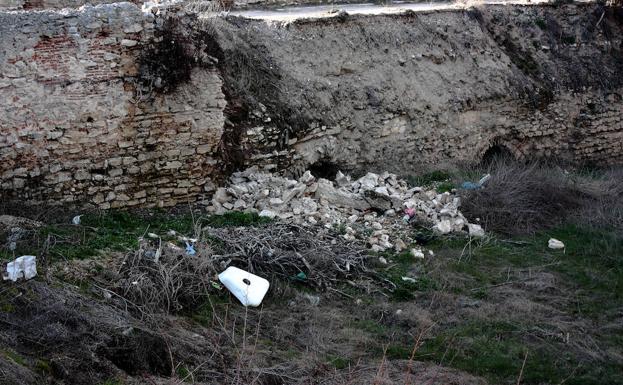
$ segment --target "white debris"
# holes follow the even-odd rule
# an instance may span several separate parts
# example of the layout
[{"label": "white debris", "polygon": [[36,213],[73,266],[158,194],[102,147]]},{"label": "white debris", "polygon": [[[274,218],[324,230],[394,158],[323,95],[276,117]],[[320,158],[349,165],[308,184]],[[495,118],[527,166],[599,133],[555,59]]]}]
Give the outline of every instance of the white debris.
[{"label": "white debris", "polygon": [[564,249],[565,247],[564,243],[562,241],[552,238],[550,238],[548,242],[548,247],[551,249]]},{"label": "white debris", "polygon": [[442,234],[447,234],[451,232],[453,228],[452,225],[451,221],[447,219],[441,221],[434,226],[434,229],[438,231]]},{"label": "white debris", "polygon": [[485,235],[484,229],[479,225],[477,224],[468,224],[468,231],[470,236],[473,237],[484,237]]},{"label": "white debris", "polygon": [[424,254],[421,249],[416,248],[412,248],[410,252],[413,257],[415,258],[422,259],[425,257]]},{"label": "white debris", "polygon": [[81,221],[81,219],[82,215],[77,215],[72,218],[72,224],[76,225],[80,225]]},{"label": "white debris", "polygon": [[340,236],[347,241],[361,240],[367,242],[372,251],[381,252],[391,249],[407,251],[412,243],[410,220],[428,224],[440,233],[463,232],[468,229],[478,232],[476,227],[471,226],[459,210],[460,198],[448,192],[439,194],[434,190],[425,191],[419,187],[410,188],[407,182],[388,172],[380,174],[369,173],[355,181],[341,172],[337,173],[335,182],[323,178],[317,179],[307,170],[298,180],[260,171],[256,166],[235,174],[230,177],[230,185],[217,189],[213,197],[209,209],[216,214],[222,214],[230,210],[257,212],[261,217],[278,218],[300,224],[322,225],[326,228],[343,228],[347,226],[350,230]]},{"label": "white debris", "polygon": [[14,282],[21,278],[23,278],[27,280],[32,278],[37,275],[36,264],[36,256],[21,256],[13,261],[8,263],[6,269],[6,275],[3,276],[4,280],[10,280]]},{"label": "white debris", "polygon": [[219,281],[245,306],[251,306],[256,307],[260,305],[270,286],[269,282],[263,278],[233,266],[230,266],[223,272],[218,275]]},{"label": "white debris", "polygon": [[416,280],[413,278],[404,276],[400,278],[402,279],[402,281],[413,283],[416,283]]},{"label": "white debris", "polygon": [[277,213],[273,211],[265,209],[259,213],[260,218],[261,217],[275,218],[277,215]]}]

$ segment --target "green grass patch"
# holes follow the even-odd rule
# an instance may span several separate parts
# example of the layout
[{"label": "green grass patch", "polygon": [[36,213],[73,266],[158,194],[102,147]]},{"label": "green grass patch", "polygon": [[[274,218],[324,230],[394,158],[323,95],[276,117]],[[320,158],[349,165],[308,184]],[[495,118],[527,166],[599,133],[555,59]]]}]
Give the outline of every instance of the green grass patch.
[{"label": "green grass patch", "polygon": [[2,353],[7,359],[9,359],[19,365],[23,366],[27,366],[27,364],[26,360],[22,356],[15,352],[11,350],[3,350]]},{"label": "green grass patch", "polygon": [[[381,254],[389,261],[389,266],[379,271],[382,277],[396,285],[389,293],[391,300],[396,302],[407,301],[414,299],[416,293],[431,290],[437,287],[436,282],[427,273],[424,269],[424,265],[415,260],[408,250],[398,254],[387,252]],[[413,278],[415,282],[408,280],[404,280],[403,277]],[[413,270],[418,270],[416,275],[413,274]]]},{"label": "green grass patch", "polygon": [[448,171],[438,170],[427,173],[415,176],[410,176],[406,178],[409,185],[413,187],[425,187],[433,185],[436,182],[444,182],[449,180],[453,177]]},{"label": "green grass patch", "polygon": [[[481,320],[473,320],[463,324],[450,328],[425,341],[416,354],[416,359],[432,361],[485,377],[492,383],[506,383],[517,380],[526,352],[528,353],[522,379],[522,384],[555,384],[567,379],[565,383],[574,384],[598,384],[603,383],[620,384],[623,379],[621,367],[613,364],[597,365],[579,361],[569,353],[559,349],[555,350],[547,345],[534,346],[522,341],[523,331],[520,326],[506,322]],[[575,375],[571,376],[575,369]]]},{"label": "green grass patch", "polygon": [[[55,224],[46,226],[40,229],[29,242],[22,242],[16,251],[15,255],[39,255],[45,243],[49,240],[48,254],[54,259],[82,259],[96,256],[103,251],[126,251],[136,249],[138,245],[138,239],[148,233],[155,233],[166,239],[173,239],[166,234],[169,230],[173,230],[180,234],[191,237],[195,232],[195,226],[211,226],[215,227],[238,226],[253,226],[265,224],[270,222],[270,218],[260,217],[257,213],[230,212],[223,215],[203,216],[193,216],[189,214],[179,214],[175,215],[161,212],[135,213],[117,210],[112,210],[103,212],[84,214],[81,219],[81,225],[63,224]],[[2,249],[0,256],[3,260],[14,259],[14,254]]]},{"label": "green grass patch", "polygon": [[374,335],[381,336],[386,334],[387,330],[386,326],[374,320],[366,319],[356,320],[351,322],[350,326],[356,329],[361,330]]},{"label": "green grass patch", "polygon": [[351,361],[347,358],[339,356],[333,355],[328,355],[326,361],[328,364],[339,370],[348,368],[351,364]]},{"label": "green grass patch", "polygon": [[52,372],[52,370],[50,362],[46,360],[42,360],[40,359],[36,361],[35,366],[35,370],[40,373],[46,375],[50,375]]}]

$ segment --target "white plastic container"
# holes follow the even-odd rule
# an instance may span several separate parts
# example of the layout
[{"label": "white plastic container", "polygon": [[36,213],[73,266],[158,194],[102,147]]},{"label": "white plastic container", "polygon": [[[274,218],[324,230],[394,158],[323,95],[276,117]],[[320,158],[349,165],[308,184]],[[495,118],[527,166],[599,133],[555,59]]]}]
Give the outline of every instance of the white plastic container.
[{"label": "white plastic container", "polygon": [[4,280],[10,280],[14,282],[21,278],[23,278],[27,280],[32,278],[37,275],[36,264],[36,256],[22,256],[7,264],[7,273],[4,277]]},{"label": "white plastic container", "polygon": [[269,282],[265,279],[233,266],[230,266],[218,276],[221,283],[245,306],[249,306],[256,307],[260,305],[270,286]]}]

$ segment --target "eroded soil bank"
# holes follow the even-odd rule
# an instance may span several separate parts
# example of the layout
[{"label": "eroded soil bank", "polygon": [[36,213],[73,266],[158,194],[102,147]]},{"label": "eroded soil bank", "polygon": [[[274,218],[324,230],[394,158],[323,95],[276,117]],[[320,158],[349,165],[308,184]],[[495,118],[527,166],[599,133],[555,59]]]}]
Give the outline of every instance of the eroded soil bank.
[{"label": "eroded soil bank", "polygon": [[[328,19],[287,22],[250,21],[236,18],[202,20],[215,39],[230,106],[239,106],[228,115],[237,121],[234,127],[226,127],[226,132],[235,132],[237,148],[247,155],[247,162],[270,164],[293,174],[317,162],[333,163],[343,170],[391,171],[400,173],[411,167],[427,168],[478,161],[489,151],[506,151],[517,158],[558,157],[573,162],[618,163],[622,158],[621,124],[622,9],[587,4],[558,6],[479,6],[469,10],[414,13],[397,16],[339,16]],[[270,156],[266,148],[277,151]]]}]

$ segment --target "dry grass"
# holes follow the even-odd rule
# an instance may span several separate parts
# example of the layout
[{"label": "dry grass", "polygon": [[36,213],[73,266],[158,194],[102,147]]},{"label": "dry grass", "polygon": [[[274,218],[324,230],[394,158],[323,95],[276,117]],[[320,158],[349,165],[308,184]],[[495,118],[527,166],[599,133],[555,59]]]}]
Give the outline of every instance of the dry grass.
[{"label": "dry grass", "polygon": [[618,197],[623,191],[622,170],[610,170],[600,175],[588,175],[576,172],[568,172],[558,165],[551,163],[537,163],[521,164],[508,159],[496,159],[483,172],[490,173],[492,177],[484,189],[465,191],[462,207],[462,212],[474,221],[478,217],[488,230],[504,234],[532,234],[540,230],[551,228],[564,222],[575,221],[596,226],[623,228],[623,204]]}]

